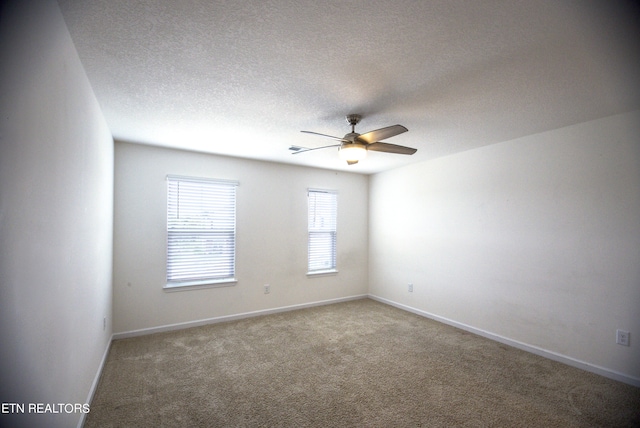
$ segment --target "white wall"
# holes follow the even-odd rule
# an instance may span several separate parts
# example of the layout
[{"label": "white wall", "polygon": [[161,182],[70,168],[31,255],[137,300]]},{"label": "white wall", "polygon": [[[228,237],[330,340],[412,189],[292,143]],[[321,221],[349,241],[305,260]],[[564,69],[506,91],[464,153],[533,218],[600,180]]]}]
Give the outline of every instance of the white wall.
[{"label": "white wall", "polygon": [[[374,175],[370,183],[370,291],[373,295],[424,313],[586,363],[626,377],[627,381],[640,383],[640,112],[635,111],[490,146]],[[615,329],[631,330],[631,347],[623,347],[615,343]],[[414,293],[408,293],[408,282],[414,283]]]},{"label": "white wall", "polygon": [[[23,2],[3,2],[0,26],[0,283],[0,401],[23,403],[85,403],[112,334],[109,325],[103,331],[103,317],[111,314],[111,281],[113,198],[113,142],[58,7],[55,1]],[[81,419],[79,414],[17,415],[0,414],[0,426],[73,426]]]},{"label": "white wall", "polygon": [[[114,284],[114,332],[120,333],[285,307],[367,294],[367,241],[368,176],[226,157],[116,142],[115,161]],[[166,174],[239,180],[237,192],[237,223],[236,286],[171,292],[163,291],[166,279]],[[338,275],[310,278],[306,276],[307,238],[307,202],[306,189],[312,187],[338,190]],[[271,294],[264,295],[263,284],[271,285]]]}]

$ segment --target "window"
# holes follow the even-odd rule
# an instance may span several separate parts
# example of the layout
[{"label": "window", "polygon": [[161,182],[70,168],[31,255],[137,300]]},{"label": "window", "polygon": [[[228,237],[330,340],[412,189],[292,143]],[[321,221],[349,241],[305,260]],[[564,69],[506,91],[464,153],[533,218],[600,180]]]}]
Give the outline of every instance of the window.
[{"label": "window", "polygon": [[313,273],[336,272],[336,246],[337,224],[337,193],[334,191],[308,189],[308,272]]},{"label": "window", "polygon": [[238,182],[199,178],[167,176],[167,288],[174,287],[211,284],[235,281],[236,203],[236,190]]}]

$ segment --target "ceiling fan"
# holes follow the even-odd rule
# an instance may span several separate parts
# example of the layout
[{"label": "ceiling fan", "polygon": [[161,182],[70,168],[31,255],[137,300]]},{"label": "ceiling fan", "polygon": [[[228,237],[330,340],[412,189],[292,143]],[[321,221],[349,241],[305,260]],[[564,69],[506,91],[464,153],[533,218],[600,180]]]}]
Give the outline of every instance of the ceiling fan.
[{"label": "ceiling fan", "polygon": [[351,114],[346,116],[347,121],[351,127],[351,132],[346,134],[343,138],[336,137],[309,131],[302,131],[300,132],[326,137],[340,142],[341,143],[314,148],[307,148],[299,146],[291,146],[290,150],[294,151],[293,154],[297,154],[309,151],[333,147],[339,147],[339,156],[346,161],[350,165],[356,164],[365,157],[368,151],[374,151],[398,154],[413,155],[418,149],[391,144],[380,141],[381,140],[395,136],[408,131],[407,128],[401,125],[394,125],[365,133],[361,134],[355,132],[355,127],[361,120],[361,115],[355,114]]}]

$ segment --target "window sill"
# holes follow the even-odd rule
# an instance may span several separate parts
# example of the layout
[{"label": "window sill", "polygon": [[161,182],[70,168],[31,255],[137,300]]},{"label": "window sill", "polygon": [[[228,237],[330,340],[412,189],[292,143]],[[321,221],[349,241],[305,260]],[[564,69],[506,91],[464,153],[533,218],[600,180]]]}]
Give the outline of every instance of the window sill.
[{"label": "window sill", "polygon": [[217,280],[195,281],[180,283],[167,284],[162,288],[166,292],[173,292],[193,290],[234,286],[238,281],[234,278],[229,279]]},{"label": "window sill", "polygon": [[322,276],[327,276],[336,275],[339,271],[335,269],[331,269],[329,270],[321,270],[309,272],[308,271],[306,275],[309,277]]}]

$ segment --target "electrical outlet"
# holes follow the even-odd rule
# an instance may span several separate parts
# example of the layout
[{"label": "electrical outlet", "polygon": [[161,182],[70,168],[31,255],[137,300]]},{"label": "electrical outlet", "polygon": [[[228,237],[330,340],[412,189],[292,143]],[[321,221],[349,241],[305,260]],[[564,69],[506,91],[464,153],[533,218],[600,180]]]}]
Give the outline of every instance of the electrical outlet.
[{"label": "electrical outlet", "polygon": [[408,285],[408,290],[409,292],[413,292],[413,285],[414,284],[410,283]]},{"label": "electrical outlet", "polygon": [[628,331],[624,331],[620,329],[616,330],[616,343],[623,346],[630,346],[630,334]]},{"label": "electrical outlet", "polygon": [[264,287],[264,294],[269,294],[270,292],[270,286],[269,284],[265,284]]}]

